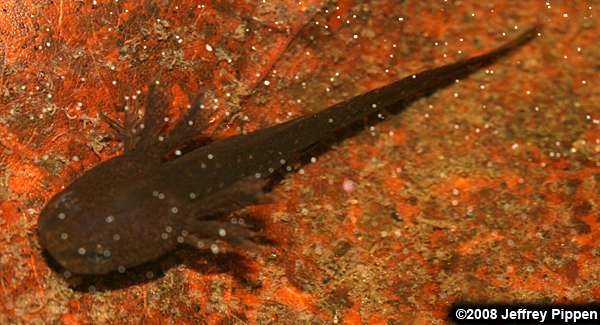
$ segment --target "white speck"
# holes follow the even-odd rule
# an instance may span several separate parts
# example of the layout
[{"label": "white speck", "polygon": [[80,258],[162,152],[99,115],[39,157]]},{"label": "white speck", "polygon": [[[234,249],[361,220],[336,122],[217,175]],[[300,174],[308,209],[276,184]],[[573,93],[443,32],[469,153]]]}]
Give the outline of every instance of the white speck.
[{"label": "white speck", "polygon": [[208,52],[212,52],[213,50],[212,46],[210,44],[206,44],[206,45],[205,47]]},{"label": "white speck", "polygon": [[120,239],[120,235],[118,234],[114,234],[112,237],[114,241],[119,241]]},{"label": "white speck", "polygon": [[213,254],[215,254],[215,255],[219,253],[219,247],[215,244],[211,244],[210,249]]},{"label": "white speck", "polygon": [[263,82],[265,86],[269,86],[270,85],[270,81],[268,80],[266,80]]},{"label": "white speck", "polygon": [[226,236],[226,230],[223,228],[219,228],[218,231],[219,236],[224,237]]},{"label": "white speck", "polygon": [[105,218],[106,223],[112,223],[114,220],[114,216],[110,215]]},{"label": "white speck", "polygon": [[345,179],[342,185],[342,187],[346,192],[350,192],[354,191],[355,188],[354,183],[352,180]]},{"label": "white speck", "polygon": [[208,154],[207,157],[209,159],[213,159],[214,157],[214,155],[212,154]]},{"label": "white speck", "polygon": [[196,198],[196,194],[194,192],[190,192],[189,195],[190,199],[195,199]]},{"label": "white speck", "polygon": [[58,214],[58,218],[62,220],[64,220],[66,216],[65,213],[62,212]]}]

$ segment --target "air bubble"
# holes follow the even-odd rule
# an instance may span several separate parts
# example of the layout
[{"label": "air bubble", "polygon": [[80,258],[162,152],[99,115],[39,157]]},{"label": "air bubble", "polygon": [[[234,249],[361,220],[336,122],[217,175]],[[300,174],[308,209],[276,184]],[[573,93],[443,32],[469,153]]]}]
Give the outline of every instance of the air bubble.
[{"label": "air bubble", "polygon": [[65,213],[62,212],[58,214],[58,218],[61,220],[64,220],[66,216]]},{"label": "air bubble", "polygon": [[114,216],[110,215],[105,218],[106,223],[112,223],[114,220]]},{"label": "air bubble", "polygon": [[192,200],[196,198],[196,194],[193,192],[189,193],[190,200],[191,198]]},{"label": "air bubble", "polygon": [[64,240],[68,239],[68,234],[63,232],[64,233],[61,233],[60,237],[63,241]]},{"label": "air bubble", "polygon": [[82,247],[80,247],[77,252],[78,252],[79,255],[85,255],[86,251],[86,249]]},{"label": "air bubble", "polygon": [[219,236],[224,237],[226,236],[226,230],[223,228],[219,228],[218,231]]},{"label": "air bubble", "polygon": [[213,254],[215,254],[215,255],[219,253],[219,249],[218,245],[214,244],[211,244],[210,249]]},{"label": "air bubble", "polygon": [[118,265],[117,271],[120,273],[124,273],[126,269],[124,266],[120,265],[119,267]]},{"label": "air bubble", "polygon": [[120,240],[120,235],[118,234],[114,234],[112,237],[114,241],[116,241]]}]

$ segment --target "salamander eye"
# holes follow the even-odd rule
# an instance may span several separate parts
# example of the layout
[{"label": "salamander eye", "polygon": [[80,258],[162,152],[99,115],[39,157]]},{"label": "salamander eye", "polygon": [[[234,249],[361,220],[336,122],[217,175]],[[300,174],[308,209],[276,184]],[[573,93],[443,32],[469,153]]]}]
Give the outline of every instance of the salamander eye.
[{"label": "salamander eye", "polygon": [[92,262],[97,263],[104,263],[110,260],[112,256],[112,252],[108,249],[103,249],[101,245],[97,245],[96,250],[88,255],[88,259]]}]

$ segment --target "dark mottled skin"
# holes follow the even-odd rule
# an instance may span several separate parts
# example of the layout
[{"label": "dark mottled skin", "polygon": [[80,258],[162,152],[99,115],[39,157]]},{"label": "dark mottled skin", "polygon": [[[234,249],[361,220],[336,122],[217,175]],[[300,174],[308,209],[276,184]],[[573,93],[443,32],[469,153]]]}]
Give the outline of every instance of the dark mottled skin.
[{"label": "dark mottled skin", "polygon": [[124,154],[104,162],[88,171],[49,201],[38,220],[40,243],[58,263],[71,272],[79,274],[105,274],[116,270],[120,271],[155,259],[174,249],[180,243],[209,246],[219,240],[236,245],[251,245],[256,234],[243,225],[233,223],[218,217],[246,206],[265,202],[266,184],[290,163],[296,162],[315,145],[342,129],[393,105],[405,103],[444,87],[490,64],[513,49],[531,40],[538,30],[532,27],[514,40],[486,54],[422,72],[361,95],[318,112],[299,117],[287,122],[243,135],[234,136],[207,144],[191,151],[176,159],[166,160],[162,159],[188,138],[194,137],[194,130],[185,123],[199,111],[198,105],[193,106],[186,117],[179,122],[163,141],[158,141],[164,113],[160,108],[167,106],[151,87],[146,113],[141,124],[124,128],[109,120],[112,126],[118,129],[126,149]]}]

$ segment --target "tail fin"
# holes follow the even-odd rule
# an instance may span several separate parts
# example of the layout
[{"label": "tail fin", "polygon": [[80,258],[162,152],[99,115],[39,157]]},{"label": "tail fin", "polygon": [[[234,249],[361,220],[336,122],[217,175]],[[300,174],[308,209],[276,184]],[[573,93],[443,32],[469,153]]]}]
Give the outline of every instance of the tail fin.
[{"label": "tail fin", "polygon": [[455,80],[464,78],[486,66],[490,65],[510,52],[532,40],[541,28],[537,25],[530,28],[511,41],[487,53],[429,70],[421,72],[368,92],[314,114],[312,118],[323,121],[333,121],[336,127],[343,127],[347,124],[400,102],[408,102],[452,84]]}]

